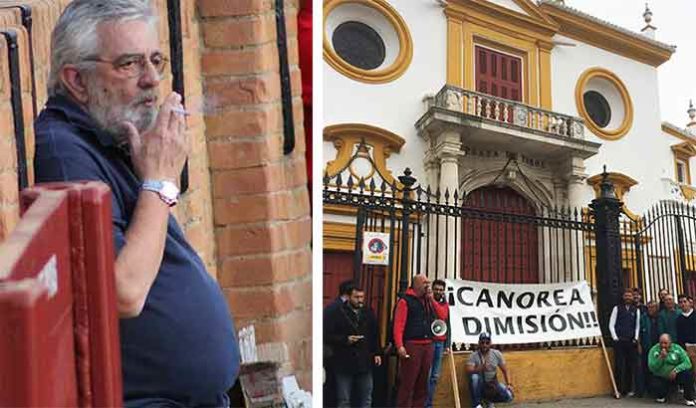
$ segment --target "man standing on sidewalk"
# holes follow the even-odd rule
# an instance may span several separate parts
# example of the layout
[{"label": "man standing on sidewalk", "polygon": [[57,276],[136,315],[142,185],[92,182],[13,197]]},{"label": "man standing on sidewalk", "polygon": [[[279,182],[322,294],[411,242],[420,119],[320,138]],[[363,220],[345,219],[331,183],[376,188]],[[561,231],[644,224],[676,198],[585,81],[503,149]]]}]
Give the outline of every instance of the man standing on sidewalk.
[{"label": "man standing on sidewalk", "polygon": [[437,319],[444,321],[446,323],[447,331],[444,335],[434,335],[433,340],[433,346],[434,350],[428,385],[428,393],[425,408],[431,408],[435,389],[439,378],[443,356],[450,352],[451,337],[449,319],[449,307],[445,299],[445,293],[446,285],[444,281],[437,279],[432,284],[432,291],[435,302],[433,303]]},{"label": "man standing on sidewalk", "polygon": [[625,289],[623,296],[623,305],[618,305],[613,308],[610,318],[609,325],[609,329],[614,342],[615,364],[615,377],[619,393],[623,395],[632,395],[631,385],[637,363],[637,351],[640,322],[640,312],[635,306],[633,302],[633,291],[630,289]]},{"label": "man standing on sidewalk", "polygon": [[351,291],[347,302],[329,311],[324,327],[325,341],[332,346],[334,354],[334,369],[336,388],[336,405],[340,408],[355,406],[362,408],[371,406],[373,385],[372,370],[374,366],[381,366],[381,357],[378,353],[379,349],[378,329],[376,319],[370,309],[364,307],[365,292],[361,288],[353,287]]},{"label": "man standing on sidewalk", "polygon": [[427,394],[428,381],[433,355],[433,350],[431,325],[434,319],[434,298],[428,294],[429,282],[426,276],[421,274],[413,276],[412,285],[397,303],[394,319],[394,341],[399,359],[399,384],[397,396],[397,406],[403,408],[415,407],[420,408],[424,407]]},{"label": "man standing on sidewalk", "polygon": [[652,382],[652,375],[648,368],[648,353],[653,346],[659,342],[658,318],[659,306],[655,300],[650,300],[647,305],[647,314],[641,314],[640,326],[639,345],[638,351],[640,361],[638,373],[636,377],[636,394],[639,398],[644,396],[645,391]]},{"label": "man standing on sidewalk", "polygon": [[682,294],[678,296],[679,304],[681,311],[676,320],[676,327],[678,343],[686,351],[689,356],[693,366],[695,362],[696,354],[696,315],[693,311],[692,304],[692,297],[687,295]]}]

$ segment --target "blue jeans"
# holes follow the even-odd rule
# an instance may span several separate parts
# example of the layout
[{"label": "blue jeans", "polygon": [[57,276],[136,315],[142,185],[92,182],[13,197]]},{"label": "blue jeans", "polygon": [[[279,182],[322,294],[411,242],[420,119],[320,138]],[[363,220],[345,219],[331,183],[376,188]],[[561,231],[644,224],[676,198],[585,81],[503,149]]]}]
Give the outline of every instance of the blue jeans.
[{"label": "blue jeans", "polygon": [[433,341],[434,348],[433,357],[429,378],[428,387],[428,392],[425,404],[425,408],[432,408],[432,403],[433,395],[439,378],[441,369],[441,363],[442,357],[444,350],[444,341]]},{"label": "blue jeans", "polygon": [[355,408],[367,408],[371,406],[372,402],[373,381],[371,371],[364,373],[355,373],[357,374],[335,372],[336,390],[336,403],[338,408],[345,408],[354,407],[351,403],[351,396],[355,404]]},{"label": "blue jeans", "polygon": [[[483,377],[479,374],[470,374],[470,390],[472,403],[472,407],[475,407],[481,404],[484,398],[485,384]],[[496,382],[495,395],[487,395],[486,400],[493,402],[510,402],[514,399],[512,393],[503,383]]]}]

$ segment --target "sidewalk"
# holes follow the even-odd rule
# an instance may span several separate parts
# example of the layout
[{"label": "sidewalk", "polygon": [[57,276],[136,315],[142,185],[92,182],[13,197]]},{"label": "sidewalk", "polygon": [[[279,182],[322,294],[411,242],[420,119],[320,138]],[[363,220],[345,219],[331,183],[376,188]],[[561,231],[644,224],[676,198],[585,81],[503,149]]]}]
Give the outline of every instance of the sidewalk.
[{"label": "sidewalk", "polygon": [[679,395],[670,395],[671,399],[665,404],[657,404],[653,398],[624,398],[617,400],[611,397],[598,397],[579,399],[572,399],[542,402],[538,403],[504,404],[496,404],[496,407],[535,408],[593,408],[616,407],[644,407],[648,406],[659,407],[676,407],[678,406],[685,407],[683,398]]}]

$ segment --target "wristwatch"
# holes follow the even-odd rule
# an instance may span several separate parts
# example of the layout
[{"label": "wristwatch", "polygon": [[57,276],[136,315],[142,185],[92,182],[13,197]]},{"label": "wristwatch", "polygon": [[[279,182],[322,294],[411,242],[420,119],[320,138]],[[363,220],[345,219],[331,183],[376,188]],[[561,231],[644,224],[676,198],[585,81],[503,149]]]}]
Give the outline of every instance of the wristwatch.
[{"label": "wristwatch", "polygon": [[179,194],[179,188],[173,182],[166,180],[146,180],[141,184],[141,189],[144,190],[155,192],[158,194],[160,199],[169,206],[174,206],[178,202]]}]

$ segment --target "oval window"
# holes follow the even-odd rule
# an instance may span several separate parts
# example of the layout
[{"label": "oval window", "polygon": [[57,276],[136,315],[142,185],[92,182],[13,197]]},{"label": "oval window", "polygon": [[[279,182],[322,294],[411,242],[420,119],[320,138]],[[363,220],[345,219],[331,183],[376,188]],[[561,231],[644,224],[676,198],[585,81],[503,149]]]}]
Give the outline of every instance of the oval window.
[{"label": "oval window", "polygon": [[591,119],[598,127],[603,128],[609,124],[611,120],[611,108],[606,98],[598,92],[594,91],[589,91],[584,93],[583,98],[584,104],[588,114]]},{"label": "oval window", "polygon": [[384,42],[378,33],[371,27],[363,23],[355,21],[348,21],[339,25],[334,31],[332,38],[332,45],[337,54],[346,62],[358,68],[366,70],[372,70],[381,66],[385,59],[385,46]]}]

